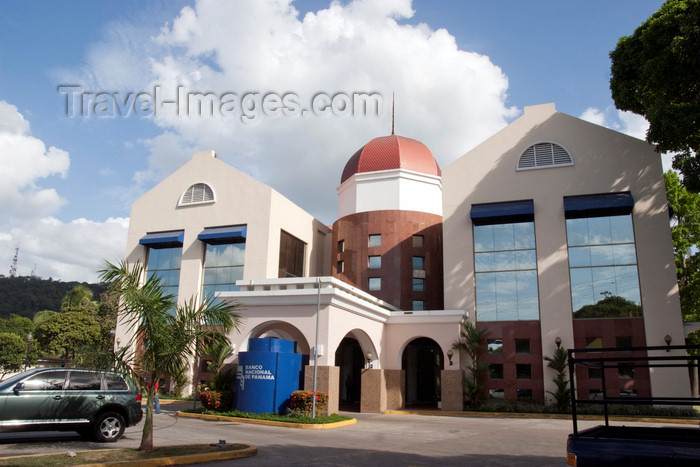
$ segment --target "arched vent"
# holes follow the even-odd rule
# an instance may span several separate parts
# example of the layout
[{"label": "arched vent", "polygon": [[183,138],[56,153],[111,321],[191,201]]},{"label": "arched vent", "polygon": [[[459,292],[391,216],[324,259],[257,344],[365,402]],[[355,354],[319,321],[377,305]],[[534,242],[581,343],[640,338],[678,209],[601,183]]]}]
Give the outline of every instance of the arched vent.
[{"label": "arched vent", "polygon": [[211,187],[204,183],[197,183],[190,186],[181,196],[178,206],[182,206],[206,203],[211,203],[215,201],[213,191]]},{"label": "arched vent", "polygon": [[550,142],[541,142],[533,145],[527,148],[521,155],[518,162],[518,170],[522,170],[560,166],[569,166],[574,164],[571,156],[567,150],[558,144]]}]

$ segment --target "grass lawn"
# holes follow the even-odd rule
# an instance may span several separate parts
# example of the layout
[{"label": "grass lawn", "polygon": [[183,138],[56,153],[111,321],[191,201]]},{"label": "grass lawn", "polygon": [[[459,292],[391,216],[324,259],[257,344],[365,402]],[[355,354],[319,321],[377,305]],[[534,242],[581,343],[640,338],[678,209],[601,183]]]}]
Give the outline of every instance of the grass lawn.
[{"label": "grass lawn", "polygon": [[204,409],[186,410],[185,412],[221,416],[242,418],[300,424],[326,424],[335,423],[348,420],[352,420],[352,417],[335,414],[328,416],[317,415],[315,419],[310,416],[283,415],[272,413],[255,413],[243,412],[236,410],[221,412]]},{"label": "grass lawn", "polygon": [[[90,464],[101,464],[111,462],[131,461],[135,464],[143,462],[150,459],[165,458],[194,455],[200,456],[207,455],[221,455],[223,459],[235,457],[237,451],[240,455],[251,446],[244,444],[231,443],[223,445],[213,445],[203,444],[159,447],[155,447],[153,452],[149,453],[132,449],[105,449],[90,451],[78,451],[71,457],[67,453],[59,454],[37,455],[9,458],[0,458],[0,466],[34,466],[39,465],[62,466]],[[185,463],[190,464],[199,461],[196,459],[188,460],[184,458]],[[215,458],[202,461],[219,460]]]}]

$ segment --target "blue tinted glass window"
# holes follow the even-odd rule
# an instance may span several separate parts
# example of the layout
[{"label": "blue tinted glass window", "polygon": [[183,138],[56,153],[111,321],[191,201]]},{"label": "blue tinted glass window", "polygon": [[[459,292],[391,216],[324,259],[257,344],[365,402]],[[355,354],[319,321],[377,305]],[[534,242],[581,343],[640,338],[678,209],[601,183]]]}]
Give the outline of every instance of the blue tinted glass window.
[{"label": "blue tinted glass window", "polygon": [[177,297],[179,288],[180,269],[182,256],[182,247],[175,247],[173,248],[149,248],[148,253],[147,274],[149,278],[155,274],[159,277],[166,293]]},{"label": "blue tinted glass window", "polygon": [[641,316],[641,302],[633,227],[631,214],[625,215],[566,220],[573,313],[575,318],[628,317]]},{"label": "blue tinted glass window", "polygon": [[381,256],[369,256],[369,268],[372,269],[376,269],[381,268]]},{"label": "blue tinted glass window", "polygon": [[233,243],[229,244],[206,244],[204,270],[202,292],[205,299],[213,296],[215,292],[222,291],[236,291],[240,289],[234,282],[243,278],[245,250],[245,243]]},{"label": "blue tinted glass window", "polygon": [[474,226],[476,289],[476,300],[477,320],[484,321],[539,320],[539,311],[536,254],[533,222],[522,222],[506,224]]}]

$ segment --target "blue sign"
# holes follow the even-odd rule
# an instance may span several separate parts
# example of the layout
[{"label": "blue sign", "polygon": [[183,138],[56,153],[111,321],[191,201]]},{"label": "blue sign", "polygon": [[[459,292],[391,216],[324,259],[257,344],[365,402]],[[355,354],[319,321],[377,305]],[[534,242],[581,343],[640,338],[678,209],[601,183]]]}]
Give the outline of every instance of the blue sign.
[{"label": "blue sign", "polygon": [[294,353],[294,341],[266,338],[255,338],[249,340],[249,351],[239,353],[239,363],[237,375],[237,386],[235,408],[241,411],[259,413],[283,413],[289,405],[289,400],[292,392],[300,389],[300,380],[302,368],[302,355]]}]

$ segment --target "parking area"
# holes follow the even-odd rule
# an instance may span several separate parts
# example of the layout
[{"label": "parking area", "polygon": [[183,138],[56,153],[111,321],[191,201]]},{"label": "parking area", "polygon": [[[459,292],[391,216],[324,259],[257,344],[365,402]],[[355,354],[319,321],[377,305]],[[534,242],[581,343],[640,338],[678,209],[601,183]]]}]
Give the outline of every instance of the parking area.
[{"label": "parking area", "polygon": [[[358,424],[340,428],[323,430],[305,430],[230,422],[211,422],[195,419],[179,418],[174,414],[178,407],[165,405],[162,413],[155,417],[154,441],[156,446],[197,443],[214,443],[220,440],[253,444],[259,447],[258,456],[217,464],[306,465],[475,465],[564,466],[566,438],[571,429],[571,422],[566,420],[482,418],[410,415],[350,414],[358,419]],[[137,448],[140,442],[142,424],[127,429],[125,437],[116,443],[104,444],[83,440],[75,433],[0,433],[0,457],[15,455],[111,448]],[[585,426],[591,426],[594,422],[585,422]]]}]

